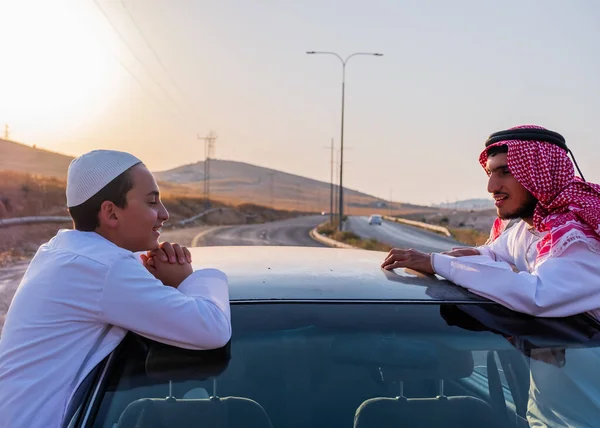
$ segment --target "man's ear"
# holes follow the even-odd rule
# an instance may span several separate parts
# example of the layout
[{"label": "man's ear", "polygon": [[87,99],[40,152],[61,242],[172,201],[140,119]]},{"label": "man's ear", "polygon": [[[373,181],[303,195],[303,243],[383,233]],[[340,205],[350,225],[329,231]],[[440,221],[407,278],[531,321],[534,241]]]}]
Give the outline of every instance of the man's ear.
[{"label": "man's ear", "polygon": [[98,212],[99,225],[102,226],[104,225],[110,228],[115,228],[118,224],[118,220],[119,220],[116,206],[113,202],[109,201],[104,201],[101,205],[99,213]]}]

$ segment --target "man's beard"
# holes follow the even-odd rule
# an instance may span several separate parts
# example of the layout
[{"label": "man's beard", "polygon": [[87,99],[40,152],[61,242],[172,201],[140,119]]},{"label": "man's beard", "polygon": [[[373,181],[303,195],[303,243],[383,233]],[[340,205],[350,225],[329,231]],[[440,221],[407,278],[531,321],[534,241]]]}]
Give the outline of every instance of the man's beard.
[{"label": "man's beard", "polygon": [[535,209],[537,205],[538,200],[529,192],[527,201],[516,210],[513,212],[504,215],[500,218],[505,220],[521,218],[529,218],[533,217]]}]

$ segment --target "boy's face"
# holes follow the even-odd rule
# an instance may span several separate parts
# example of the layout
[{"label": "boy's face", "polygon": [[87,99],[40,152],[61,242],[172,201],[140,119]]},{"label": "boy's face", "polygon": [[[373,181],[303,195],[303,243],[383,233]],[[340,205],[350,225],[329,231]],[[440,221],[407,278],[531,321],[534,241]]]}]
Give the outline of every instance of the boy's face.
[{"label": "boy's face", "polygon": [[487,191],[492,194],[496,202],[498,218],[505,219],[522,218],[527,219],[532,217],[537,201],[533,195],[519,183],[509,170],[507,163],[507,153],[499,153],[488,158],[486,166],[486,171],[489,177]]},{"label": "boy's face", "polygon": [[117,221],[112,223],[116,244],[133,252],[157,249],[159,242],[159,230],[169,217],[167,210],[160,200],[158,186],[151,172],[142,164],[138,164],[130,170],[133,187],[127,194],[127,203],[124,209],[114,206],[114,213]]}]

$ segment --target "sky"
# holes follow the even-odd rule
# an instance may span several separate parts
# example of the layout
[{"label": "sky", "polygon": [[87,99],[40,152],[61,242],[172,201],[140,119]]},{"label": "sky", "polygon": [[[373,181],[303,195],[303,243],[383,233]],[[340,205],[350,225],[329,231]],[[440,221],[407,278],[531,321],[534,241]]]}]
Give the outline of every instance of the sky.
[{"label": "sky", "polygon": [[600,183],[598,136],[600,111],[600,3],[593,0],[506,0],[403,1],[305,0],[0,0],[0,137],[8,123],[9,139],[75,156],[96,148],[122,149],[138,156],[155,172],[204,159],[204,143],[196,137],[216,132],[215,158],[235,160],[329,181],[331,140],[339,150],[342,66],[332,55],[305,55],[310,50],[338,52],[343,58],[355,52],[382,52],[384,56],[355,56],[346,65],[344,161],[344,185],[389,200],[425,204],[486,197],[486,176],[476,160],[489,133],[520,124],[538,124],[564,134],[587,180]]}]

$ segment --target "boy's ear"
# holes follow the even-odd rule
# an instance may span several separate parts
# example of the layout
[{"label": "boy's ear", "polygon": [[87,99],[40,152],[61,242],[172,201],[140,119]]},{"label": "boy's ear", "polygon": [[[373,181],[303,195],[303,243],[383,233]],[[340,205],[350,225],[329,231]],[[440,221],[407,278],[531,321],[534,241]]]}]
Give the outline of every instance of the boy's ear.
[{"label": "boy's ear", "polygon": [[98,215],[99,222],[100,226],[105,225],[112,228],[117,226],[119,220],[117,211],[116,206],[113,202],[109,201],[104,201],[101,205]]}]

